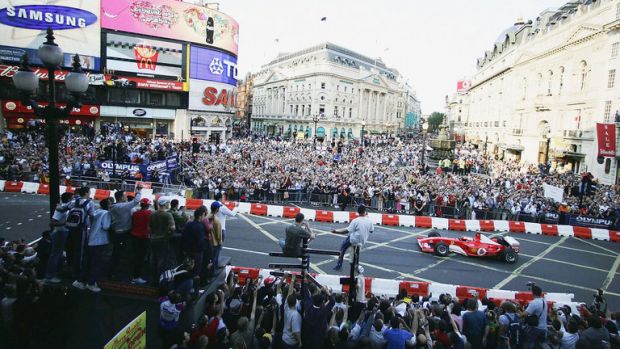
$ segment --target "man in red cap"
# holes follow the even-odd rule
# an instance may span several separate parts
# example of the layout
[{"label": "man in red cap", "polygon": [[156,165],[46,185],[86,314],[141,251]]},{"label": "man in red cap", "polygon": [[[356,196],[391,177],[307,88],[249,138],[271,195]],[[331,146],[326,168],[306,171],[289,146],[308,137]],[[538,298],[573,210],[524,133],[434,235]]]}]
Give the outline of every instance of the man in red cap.
[{"label": "man in red cap", "polygon": [[132,255],[133,259],[132,264],[132,283],[139,284],[145,284],[146,280],[141,277],[142,273],[142,269],[147,250],[149,234],[148,229],[150,219],[152,212],[150,209],[150,201],[147,197],[140,200],[140,209],[132,214],[132,228],[131,232],[133,252]]}]

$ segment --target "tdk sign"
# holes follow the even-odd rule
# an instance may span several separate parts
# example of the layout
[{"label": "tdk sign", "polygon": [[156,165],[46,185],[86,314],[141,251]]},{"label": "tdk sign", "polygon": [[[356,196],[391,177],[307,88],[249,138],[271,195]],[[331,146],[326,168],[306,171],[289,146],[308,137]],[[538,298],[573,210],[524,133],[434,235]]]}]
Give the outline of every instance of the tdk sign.
[{"label": "tdk sign", "polygon": [[42,5],[25,5],[21,6],[11,6],[0,9],[0,23],[10,26],[29,29],[42,30],[49,28],[56,30],[77,29],[84,28],[97,22],[98,19],[96,15],[90,12],[80,9],[64,6]]},{"label": "tdk sign", "polygon": [[218,82],[236,86],[238,77],[237,58],[233,55],[227,53],[214,50],[210,48],[196,46],[192,45],[190,49],[190,78],[200,80]]}]

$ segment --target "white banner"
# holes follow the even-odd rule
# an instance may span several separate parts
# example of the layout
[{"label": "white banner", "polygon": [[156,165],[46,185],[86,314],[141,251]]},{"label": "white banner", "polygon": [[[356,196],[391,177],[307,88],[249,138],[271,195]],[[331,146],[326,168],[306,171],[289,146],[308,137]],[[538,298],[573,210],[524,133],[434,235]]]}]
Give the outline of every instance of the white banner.
[{"label": "white banner", "polygon": [[145,76],[154,77],[158,75],[182,78],[183,50],[183,45],[166,41],[109,33],[106,36],[106,52],[107,58],[106,67],[108,70],[130,72],[138,74],[138,76]]},{"label": "white banner", "polygon": [[236,86],[222,83],[194,79],[190,79],[189,94],[189,110],[195,110],[221,112],[234,113],[236,110],[236,106],[237,90]]},{"label": "white banner", "polygon": [[563,200],[564,191],[563,188],[558,187],[543,183],[544,195],[544,197],[553,199],[554,201],[558,202],[562,202]]}]

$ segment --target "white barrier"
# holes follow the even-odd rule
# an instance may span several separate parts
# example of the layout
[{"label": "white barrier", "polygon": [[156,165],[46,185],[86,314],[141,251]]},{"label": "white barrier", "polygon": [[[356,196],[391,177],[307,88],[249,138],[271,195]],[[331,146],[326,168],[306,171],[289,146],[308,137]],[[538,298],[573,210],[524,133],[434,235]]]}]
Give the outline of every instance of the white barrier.
[{"label": "white barrier", "polygon": [[399,225],[405,227],[415,227],[415,216],[404,215],[400,215],[399,220]]},{"label": "white barrier", "polygon": [[22,189],[21,187],[21,192],[24,193],[36,194],[38,190],[39,186],[39,184],[37,183],[27,182],[23,182]]},{"label": "white barrier", "polygon": [[333,219],[335,223],[349,223],[350,217],[349,212],[345,211],[334,211],[333,214]]},{"label": "white barrier", "polygon": [[267,216],[276,217],[283,217],[283,213],[284,209],[283,206],[281,206],[267,205]]}]

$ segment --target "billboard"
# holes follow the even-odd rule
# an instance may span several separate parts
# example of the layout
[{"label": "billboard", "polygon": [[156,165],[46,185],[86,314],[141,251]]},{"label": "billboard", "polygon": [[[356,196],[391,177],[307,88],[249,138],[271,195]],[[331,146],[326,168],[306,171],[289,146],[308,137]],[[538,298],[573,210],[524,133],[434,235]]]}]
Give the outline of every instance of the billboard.
[{"label": "billboard", "polygon": [[48,27],[54,30],[56,42],[62,49],[64,53],[63,67],[70,67],[72,57],[75,53],[79,54],[82,60],[82,68],[89,70],[100,70],[100,27],[99,16],[100,0],[12,0],[3,2],[4,5],[0,5],[0,60],[9,63],[19,63],[23,54],[28,54],[31,64],[42,65],[41,61],[38,57],[37,49],[45,40],[46,31]]},{"label": "billboard", "polygon": [[231,17],[216,10],[179,1],[161,0],[114,0],[114,1],[101,1],[101,24],[102,28],[191,42],[214,47],[230,52],[237,56],[238,48],[238,23]]},{"label": "billboard", "polygon": [[596,126],[597,131],[598,149],[598,156],[611,157],[616,157],[616,132],[615,124],[609,124],[597,123]]},{"label": "billboard", "polygon": [[190,79],[189,100],[189,109],[194,110],[235,113],[236,109],[236,101],[237,89],[235,85],[230,85],[222,83],[194,79]]},{"label": "billboard", "polygon": [[237,57],[207,48],[192,46],[190,48],[190,66],[189,71],[191,79],[195,79],[219,82],[237,86]]},{"label": "billboard", "polygon": [[149,39],[130,35],[120,35],[112,33],[106,33],[106,70],[117,72],[127,72],[135,74],[136,76],[149,77],[163,76],[178,79],[182,78],[183,52],[183,47],[181,44],[158,40]]},{"label": "billboard", "polygon": [[461,80],[457,82],[457,92],[467,92],[471,87],[471,81],[467,80]]},{"label": "billboard", "polygon": [[[19,70],[20,66],[16,65],[10,65],[0,64],[0,78],[12,78],[17,71]],[[104,74],[97,74],[89,72],[86,72],[86,74],[89,79],[89,85],[101,85],[104,80]],[[38,67],[33,67],[32,70],[39,78],[41,80],[48,80],[49,76],[48,70],[46,68]],[[62,69],[55,71],[55,81],[59,82],[63,82],[70,71]]]}]

